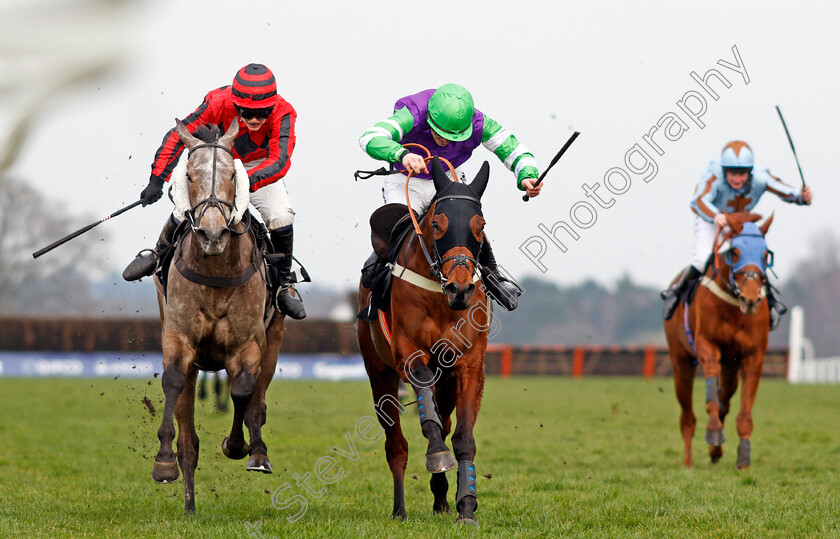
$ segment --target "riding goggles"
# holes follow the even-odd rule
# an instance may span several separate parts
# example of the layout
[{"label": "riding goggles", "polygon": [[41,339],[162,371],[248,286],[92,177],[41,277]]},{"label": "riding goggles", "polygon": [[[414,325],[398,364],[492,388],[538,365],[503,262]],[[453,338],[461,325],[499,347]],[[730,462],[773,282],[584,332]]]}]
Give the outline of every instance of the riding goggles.
[{"label": "riding goggles", "polygon": [[255,109],[244,108],[236,105],[236,110],[240,117],[245,120],[256,119],[266,119],[270,116],[273,111],[274,107],[271,107]]}]

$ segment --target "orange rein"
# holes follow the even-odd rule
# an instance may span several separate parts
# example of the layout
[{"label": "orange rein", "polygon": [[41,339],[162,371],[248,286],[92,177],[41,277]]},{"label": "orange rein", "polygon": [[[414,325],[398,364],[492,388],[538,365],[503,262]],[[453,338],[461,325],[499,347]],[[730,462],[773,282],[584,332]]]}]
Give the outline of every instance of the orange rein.
[{"label": "orange rein", "polygon": [[715,266],[719,272],[721,271],[720,258],[719,252],[720,248],[727,240],[731,239],[734,235],[733,231],[731,228],[727,234],[721,235],[721,232],[727,227],[719,227],[718,225],[716,233],[716,239],[714,244],[714,248]]},{"label": "orange rein", "polygon": [[[410,204],[409,193],[409,181],[414,172],[405,170],[402,172],[408,172],[406,183],[406,203],[408,207],[410,216],[417,234],[419,236],[423,235]],[[424,161],[427,165],[433,158],[429,150],[421,144],[411,143],[407,143],[402,146],[405,147],[416,147],[422,150],[426,153],[427,157],[424,158]],[[452,175],[454,181],[459,182],[455,169],[447,159],[440,157],[438,158],[448,166]]]}]

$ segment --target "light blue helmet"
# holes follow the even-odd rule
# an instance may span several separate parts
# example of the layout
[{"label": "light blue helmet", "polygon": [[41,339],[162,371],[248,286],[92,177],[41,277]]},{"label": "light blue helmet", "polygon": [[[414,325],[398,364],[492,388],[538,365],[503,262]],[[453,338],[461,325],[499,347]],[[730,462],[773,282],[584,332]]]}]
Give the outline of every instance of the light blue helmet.
[{"label": "light blue helmet", "polygon": [[738,140],[726,144],[721,154],[721,165],[724,169],[728,168],[749,169],[751,170],[754,166],[754,158],[752,150],[746,142]]}]

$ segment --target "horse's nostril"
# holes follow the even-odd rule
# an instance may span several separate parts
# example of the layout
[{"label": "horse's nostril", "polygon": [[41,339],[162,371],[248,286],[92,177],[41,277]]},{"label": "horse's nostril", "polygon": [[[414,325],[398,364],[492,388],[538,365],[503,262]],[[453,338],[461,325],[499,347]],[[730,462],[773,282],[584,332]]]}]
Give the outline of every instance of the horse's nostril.
[{"label": "horse's nostril", "polygon": [[445,285],[444,289],[447,294],[455,296],[459,291],[459,290],[458,286],[454,283],[449,283]]}]

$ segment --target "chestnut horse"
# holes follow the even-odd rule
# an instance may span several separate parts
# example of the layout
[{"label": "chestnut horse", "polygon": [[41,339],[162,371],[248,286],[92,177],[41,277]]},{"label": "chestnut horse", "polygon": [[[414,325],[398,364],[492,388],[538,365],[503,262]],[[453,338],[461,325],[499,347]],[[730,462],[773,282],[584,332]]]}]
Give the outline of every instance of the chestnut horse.
[{"label": "chestnut horse", "polygon": [[722,444],[725,440],[723,422],[730,409],[730,401],[737,388],[739,375],[742,379],[741,404],[736,422],[739,438],[737,468],[744,469],[750,465],[750,437],[753,429],[752,410],[761,374],[769,333],[769,312],[767,301],[763,301],[769,284],[765,272],[772,264],[772,254],[768,249],[764,238],[772,221],[772,216],[759,227],[754,223],[760,219],[759,214],[727,214],[729,231],[721,245],[715,245],[715,263],[710,265],[697,288],[695,296],[687,310],[684,303],[679,305],[674,315],[664,324],[674,376],[676,395],[682,409],[680,425],[684,443],[684,466],[692,466],[691,444],[695,429],[696,418],[692,410],[692,388],[698,361],[705,378],[705,403],[709,417],[705,436],[712,464],[718,462],[723,453]]},{"label": "chestnut horse", "polygon": [[[385,453],[393,478],[394,503],[391,517],[405,519],[404,479],[409,446],[402,432],[399,415],[405,412],[397,397],[400,378],[417,392],[421,431],[427,439],[426,468],[432,474],[430,484],[434,499],[433,512],[448,512],[446,471],[458,466],[456,505],[460,521],[474,522],[477,505],[474,428],[484,387],[484,358],[490,326],[490,309],[483,285],[478,280],[477,256],[482,245],[484,223],[480,200],[489,178],[489,166],[486,161],[470,185],[451,181],[445,175],[437,157],[432,162],[433,181],[437,193],[429,209],[400,249],[391,271],[394,277],[389,302],[373,321],[358,321],[357,336],[371,385],[375,409],[386,436]],[[445,443],[452,426],[450,415],[456,410],[457,424],[452,437],[455,458]],[[359,303],[360,311],[368,305],[370,291],[360,284]]]},{"label": "chestnut horse", "polygon": [[[264,322],[267,294],[262,256],[243,216],[247,215],[249,179],[242,164],[233,158],[231,148],[239,129],[235,121],[221,138],[218,128],[200,128],[193,137],[178,120],[176,131],[189,152],[185,170],[173,172],[173,191],[176,208],[185,216],[190,228],[177,245],[169,271],[166,294],[160,279],[156,278],[162,328],[164,412],[158,433],[160,448],[154,460],[153,479],[160,483],[172,483],[179,477],[178,465],[184,476],[186,513],[195,512],[194,479],[198,459],[199,443],[194,423],[194,403],[198,370],[213,371],[225,369],[231,382],[230,391],[234,407],[233,422],[229,436],[221,443],[226,456],[235,460],[251,455],[246,470],[270,473],[271,467],[261,433],[266,416],[265,392],[273,376],[282,339],[284,316],[274,313]],[[175,435],[173,414],[178,424],[177,461],[171,445]],[[245,443],[243,421],[250,431],[250,444]]]}]

